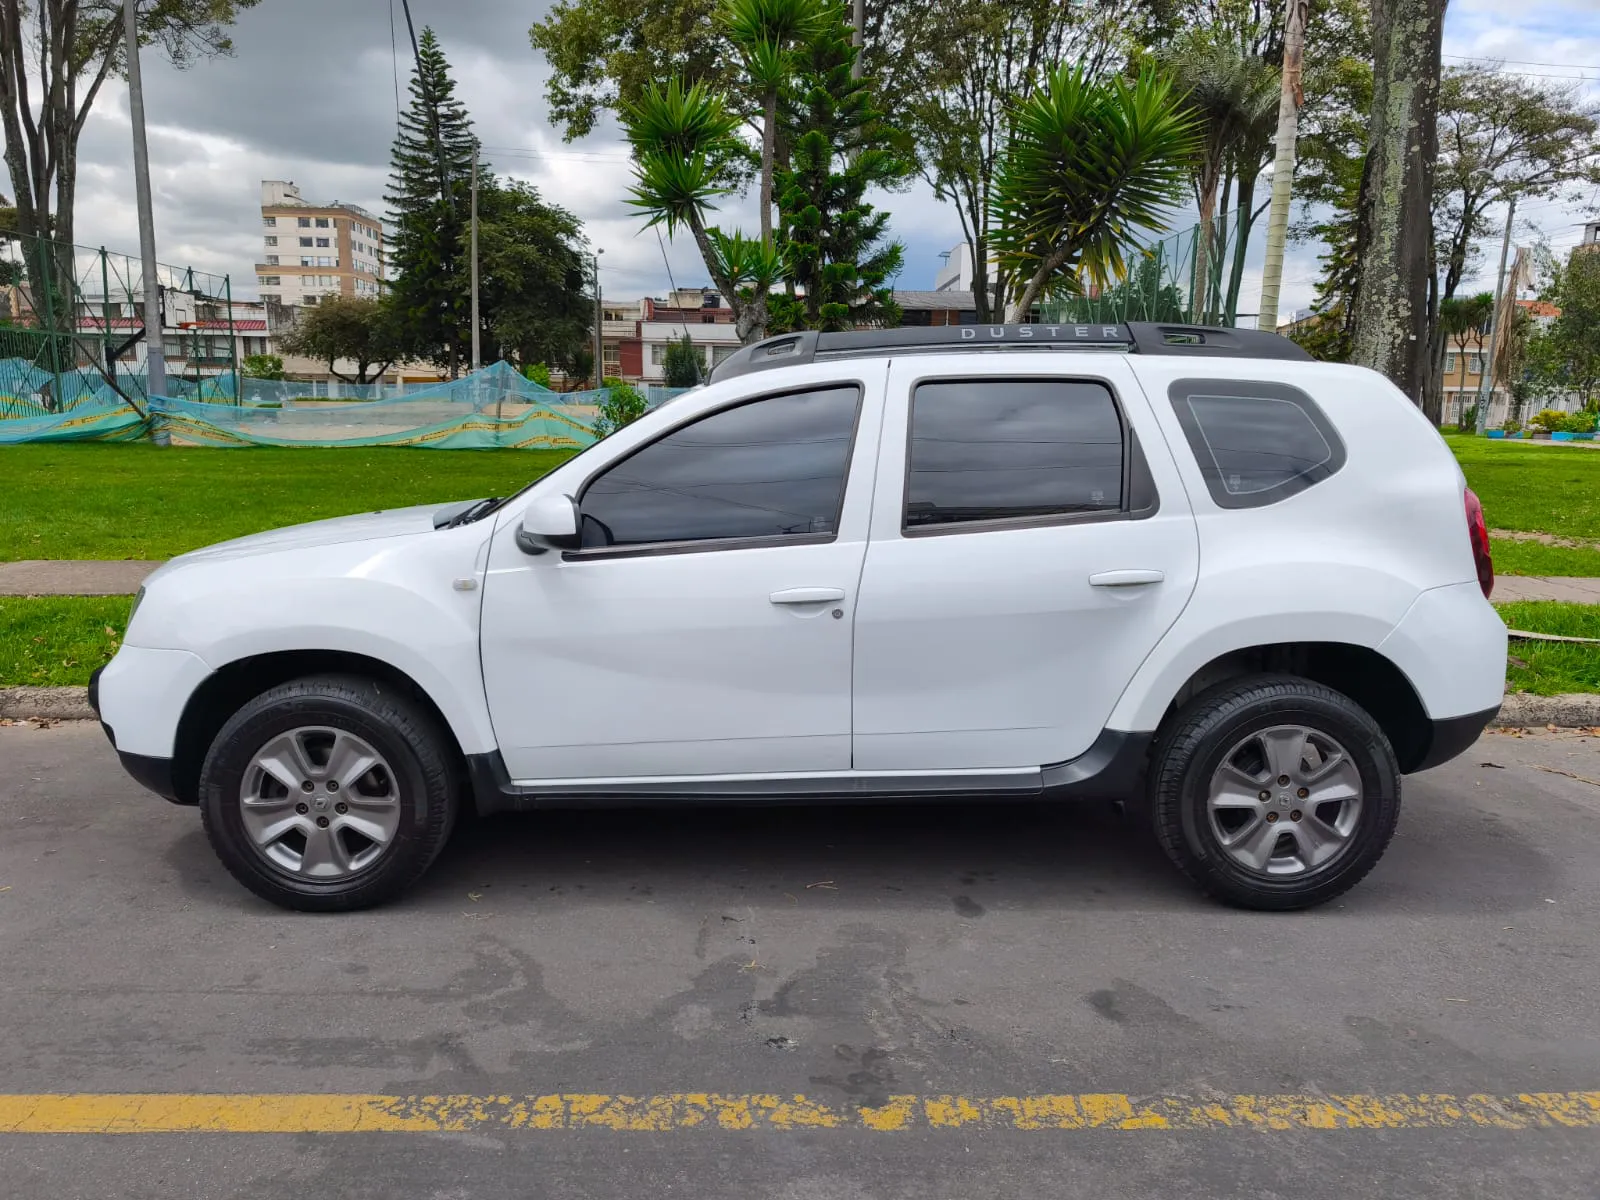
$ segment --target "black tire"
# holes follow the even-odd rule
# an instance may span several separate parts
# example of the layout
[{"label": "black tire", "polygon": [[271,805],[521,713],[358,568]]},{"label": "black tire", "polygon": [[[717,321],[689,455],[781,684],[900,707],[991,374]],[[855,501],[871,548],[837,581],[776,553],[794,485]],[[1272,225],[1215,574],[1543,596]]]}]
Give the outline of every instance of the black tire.
[{"label": "black tire", "polygon": [[[199,793],[203,827],[213,848],[233,877],[258,896],[289,909],[312,912],[347,911],[371,907],[392,899],[422,876],[448,841],[458,807],[458,777],[453,746],[435,719],[403,691],[389,684],[354,676],[317,676],[295,680],[273,688],[248,702],[225,723],[210,747],[201,771]],[[324,726],[363,738],[392,767],[399,808],[398,828],[382,854],[369,866],[338,880],[322,881],[300,876],[270,861],[254,844],[246,831],[240,803],[241,788],[253,757],[274,736],[303,726]]]},{"label": "black tire", "polygon": [[[1259,675],[1222,684],[1195,697],[1169,721],[1158,737],[1152,759],[1149,790],[1155,833],[1169,857],[1201,889],[1230,904],[1256,910],[1281,911],[1312,907],[1344,893],[1367,875],[1380,859],[1395,832],[1400,810],[1400,774],[1392,747],[1378,724],[1346,695],[1300,677]],[[1362,791],[1360,812],[1343,850],[1324,864],[1284,878],[1247,868],[1224,852],[1209,815],[1210,780],[1230,750],[1254,731],[1295,724],[1330,736],[1342,746],[1359,773]]]}]

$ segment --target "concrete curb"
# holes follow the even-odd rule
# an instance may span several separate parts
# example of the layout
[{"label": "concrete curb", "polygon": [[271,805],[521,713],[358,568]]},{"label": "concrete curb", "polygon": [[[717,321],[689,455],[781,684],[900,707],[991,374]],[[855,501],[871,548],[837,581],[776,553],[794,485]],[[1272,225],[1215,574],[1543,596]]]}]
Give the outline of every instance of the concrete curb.
[{"label": "concrete curb", "polygon": [[[1600,726],[1600,694],[1564,694],[1546,697],[1524,694],[1506,695],[1495,724],[1505,726],[1541,727],[1551,725],[1562,727],[1581,727]],[[86,687],[0,687],[0,719],[92,720],[96,716],[88,703]]]},{"label": "concrete curb", "polygon": [[1495,724],[1506,726],[1539,727],[1550,725],[1561,727],[1588,727],[1600,725],[1600,694],[1560,694],[1552,696],[1540,696],[1520,693],[1506,696]]},{"label": "concrete curb", "polygon": [[0,719],[92,720],[96,717],[89,704],[85,687],[58,686],[54,687],[0,687]]}]

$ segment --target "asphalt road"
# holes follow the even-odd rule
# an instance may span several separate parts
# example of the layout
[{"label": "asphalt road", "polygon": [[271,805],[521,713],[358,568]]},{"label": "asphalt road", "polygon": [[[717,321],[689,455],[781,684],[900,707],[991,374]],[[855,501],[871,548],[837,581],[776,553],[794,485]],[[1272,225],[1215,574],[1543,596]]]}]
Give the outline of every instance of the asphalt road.
[{"label": "asphalt road", "polygon": [[[1600,1090],[1600,739],[1489,735],[1459,761],[1408,782],[1400,832],[1380,868],[1343,901],[1312,913],[1268,916],[1227,911],[1190,892],[1145,835],[1108,808],[952,807],[566,814],[494,819],[469,825],[410,899],[378,912],[324,918],[283,914],[243,892],[211,857],[194,811],[167,805],[125,779],[94,726],[0,730],[0,1094],[73,1097],[83,1093],[161,1093],[178,1112],[206,1112],[214,1094],[378,1095],[563,1096],[801,1095],[842,1119],[738,1128],[674,1118],[638,1132],[562,1117],[553,1128],[511,1127],[493,1113],[468,1116],[457,1133],[0,1133],[0,1197],[731,1197],[788,1200],[932,1200],[963,1197],[1594,1197],[1600,1194],[1600,1119],[1436,1121],[1441,1095],[1502,1097]],[[1223,1121],[1166,1129],[1023,1120],[998,1100],[987,1118],[941,1126],[919,1107],[900,1125],[876,1118],[900,1096],[1030,1097],[1095,1094],[1131,1097],[1134,1112],[1249,1096],[1396,1096],[1392,1130]]]}]

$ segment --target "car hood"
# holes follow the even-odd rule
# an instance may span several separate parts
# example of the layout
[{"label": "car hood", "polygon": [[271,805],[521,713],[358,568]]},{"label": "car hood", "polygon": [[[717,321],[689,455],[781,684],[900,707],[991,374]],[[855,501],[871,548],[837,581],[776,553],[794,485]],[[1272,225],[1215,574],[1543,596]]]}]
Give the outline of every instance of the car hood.
[{"label": "car hood", "polygon": [[464,508],[466,504],[439,505],[431,504],[328,519],[269,531],[223,542],[178,556],[158,571],[157,575],[187,564],[235,559],[269,553],[375,540],[431,532],[436,526],[436,518],[450,515]]}]

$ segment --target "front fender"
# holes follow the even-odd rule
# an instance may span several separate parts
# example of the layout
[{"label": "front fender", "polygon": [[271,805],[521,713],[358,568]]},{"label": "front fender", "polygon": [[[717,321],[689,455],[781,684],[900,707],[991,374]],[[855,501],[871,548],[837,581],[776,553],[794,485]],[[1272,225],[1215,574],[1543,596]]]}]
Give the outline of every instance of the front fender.
[{"label": "front fender", "polygon": [[365,655],[408,675],[437,705],[465,753],[484,753],[496,748],[482,684],[479,639],[482,573],[476,561],[477,538],[393,539],[361,548],[338,546],[212,564],[196,563],[159,580],[130,623],[127,644],[146,648],[187,650],[214,671],[248,657],[293,651],[334,651]]}]

